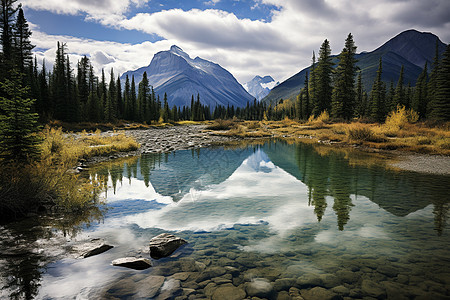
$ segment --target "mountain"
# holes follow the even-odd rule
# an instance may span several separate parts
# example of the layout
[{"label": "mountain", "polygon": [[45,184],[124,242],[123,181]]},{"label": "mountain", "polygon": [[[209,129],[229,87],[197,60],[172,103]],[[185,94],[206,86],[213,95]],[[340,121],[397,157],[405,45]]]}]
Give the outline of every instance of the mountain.
[{"label": "mountain", "polygon": [[[429,33],[419,32],[415,30],[407,30],[394,37],[378,48],[370,52],[364,52],[356,55],[357,65],[360,69],[362,73],[362,81],[366,91],[370,91],[376,76],[380,56],[382,59],[382,80],[389,85],[392,80],[395,86],[399,76],[400,71],[402,64],[404,67],[404,83],[414,85],[426,62],[430,68],[435,55],[436,41],[438,41],[438,49],[440,54],[444,53],[446,45],[440,41],[436,35]],[[268,95],[261,100],[267,103],[273,103],[281,99],[295,98],[304,86],[305,74],[310,72],[310,67],[307,67],[272,89]],[[334,56],[333,61],[337,67],[337,56]]]},{"label": "mountain", "polygon": [[149,66],[140,68],[133,71],[128,71],[121,76],[121,81],[125,82],[126,75],[135,77],[136,86],[142,79],[143,73],[147,72],[150,85],[154,88],[156,94],[162,96],[167,93],[169,106],[190,106],[191,100],[191,96],[199,94],[202,104],[214,107],[219,104],[224,106],[233,105],[236,107],[244,107],[248,101],[252,101],[253,97],[239,84],[232,74],[219,65],[201,58],[197,57],[193,59],[180,48],[174,45],[167,51],[162,51],[155,54]]},{"label": "mountain", "polygon": [[255,76],[252,80],[248,82],[243,85],[247,92],[259,101],[269,94],[270,90],[275,86],[277,85],[277,84],[274,79],[270,76],[266,76],[262,77],[258,75],[259,76]]}]

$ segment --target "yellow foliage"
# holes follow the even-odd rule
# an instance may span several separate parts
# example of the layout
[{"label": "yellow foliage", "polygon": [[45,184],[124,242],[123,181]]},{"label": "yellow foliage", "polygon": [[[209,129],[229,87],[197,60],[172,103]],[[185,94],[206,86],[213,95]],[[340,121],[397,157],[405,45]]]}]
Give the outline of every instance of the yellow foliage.
[{"label": "yellow foliage", "polygon": [[419,117],[418,113],[411,109],[407,110],[404,105],[398,105],[396,110],[390,112],[386,119],[385,123],[385,127],[388,134],[393,134],[397,133],[400,129],[404,128],[406,124],[418,122]]}]

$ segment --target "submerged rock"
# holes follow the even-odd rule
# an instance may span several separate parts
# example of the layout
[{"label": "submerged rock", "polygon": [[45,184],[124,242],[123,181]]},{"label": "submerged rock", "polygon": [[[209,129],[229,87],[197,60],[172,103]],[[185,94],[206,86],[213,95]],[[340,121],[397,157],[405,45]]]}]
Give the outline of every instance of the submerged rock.
[{"label": "submerged rock", "polygon": [[150,257],[157,259],[169,256],[171,254],[182,245],[187,243],[185,240],[168,233],[163,233],[151,239],[149,244],[150,250]]},{"label": "submerged rock", "polygon": [[148,268],[152,266],[150,260],[145,258],[125,257],[124,258],[120,258],[113,261],[112,260],[112,265],[117,266],[125,267],[138,270],[143,270]]},{"label": "submerged rock", "polygon": [[73,249],[77,254],[80,257],[85,258],[96,255],[100,254],[114,247],[105,243],[104,240],[100,239],[92,239],[91,241],[83,244],[74,246]]},{"label": "submerged rock", "polygon": [[262,278],[255,278],[250,282],[246,284],[245,289],[248,295],[248,296],[252,296],[262,298],[267,298],[269,299],[273,297],[274,293],[273,287],[271,283],[266,279]]}]

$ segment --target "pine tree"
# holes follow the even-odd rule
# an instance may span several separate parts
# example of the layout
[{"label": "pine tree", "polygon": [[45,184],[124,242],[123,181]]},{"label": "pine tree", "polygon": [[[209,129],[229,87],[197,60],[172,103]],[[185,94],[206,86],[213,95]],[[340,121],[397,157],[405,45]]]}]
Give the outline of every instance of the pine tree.
[{"label": "pine tree", "polygon": [[370,116],[375,120],[381,122],[384,118],[384,91],[383,82],[381,81],[382,67],[382,57],[379,61],[379,66],[376,74],[376,78],[374,82],[370,97]]},{"label": "pine tree", "polygon": [[426,118],[426,110],[428,103],[428,84],[427,80],[428,74],[428,70],[427,63],[426,63],[424,68],[417,80],[415,89],[412,101],[411,108],[415,111],[419,113],[420,118]]},{"label": "pine tree", "polygon": [[13,47],[13,28],[14,18],[17,8],[12,7],[17,0],[1,0],[0,24],[1,28],[0,42],[2,51],[0,57],[0,80],[8,76],[9,76],[9,72],[13,67],[13,58],[14,54]]},{"label": "pine tree", "polygon": [[51,118],[53,114],[53,107],[49,93],[48,78],[45,61],[43,59],[42,68],[38,76],[38,82],[40,94],[40,101],[39,105],[36,110],[40,114],[41,118],[43,121],[47,120]]},{"label": "pine tree", "polygon": [[118,77],[116,83],[116,97],[115,101],[116,105],[116,118],[119,119],[123,119],[124,115],[124,111],[125,107],[122,95],[121,84],[120,77]]},{"label": "pine tree", "polygon": [[110,80],[106,101],[104,117],[105,115],[105,121],[109,121],[107,122],[113,121],[116,117],[116,107],[115,103],[116,99],[116,94],[115,79],[113,70],[111,67]]},{"label": "pine tree", "polygon": [[396,87],[394,95],[394,101],[393,99],[394,105],[394,109],[399,105],[407,106],[406,95],[403,81],[404,73],[404,67],[402,64],[399,77]]},{"label": "pine tree", "polygon": [[130,92],[130,106],[131,120],[136,121],[138,120],[138,118],[137,111],[138,113],[137,106],[137,102],[136,89],[134,75],[132,75],[132,78]]},{"label": "pine tree", "polygon": [[329,42],[326,38],[321,47],[319,53],[319,58],[317,68],[317,97],[313,112],[315,115],[319,115],[323,111],[329,111],[331,107],[331,100],[332,92],[331,77],[333,70],[333,63],[331,57],[331,51]]},{"label": "pine tree", "polygon": [[389,89],[386,96],[386,101],[385,101],[388,113],[389,112],[397,109],[397,103],[394,101],[395,91],[393,80],[391,80],[390,83]]},{"label": "pine tree", "polygon": [[317,88],[316,63],[315,52],[313,51],[312,61],[311,70],[309,81],[309,91],[308,89],[309,95],[309,101],[310,99],[309,106],[309,114],[313,113],[313,111],[317,101]]},{"label": "pine tree", "polygon": [[138,101],[137,109],[138,121],[142,121],[141,122],[145,121],[149,122],[151,121],[149,117],[149,110],[148,112],[149,107],[147,102],[149,98],[150,94],[149,82],[148,81],[147,74],[148,73],[144,72],[143,77],[140,83],[139,82],[138,93],[137,103]]},{"label": "pine tree", "polygon": [[357,47],[355,45],[351,32],[346,39],[344,48],[339,56],[339,62],[336,71],[336,81],[332,95],[332,106],[331,115],[335,118],[341,118],[348,120],[352,118],[354,114],[355,94],[354,79],[357,71],[355,55]]},{"label": "pine tree", "polygon": [[107,97],[108,91],[106,83],[105,72],[104,74],[104,69],[102,69],[102,76],[101,81],[99,85],[99,93],[98,91],[99,99],[99,118],[100,120],[104,120],[105,119],[105,115],[104,112],[107,102]]},{"label": "pine tree", "polygon": [[359,117],[364,117],[366,113],[366,107],[367,103],[364,103],[364,97],[363,99],[364,90],[362,82],[362,74],[361,70],[358,74],[356,90],[356,106],[355,104],[356,109],[355,114]]},{"label": "pine tree", "polygon": [[304,89],[305,89],[302,102],[302,112],[303,112],[301,117],[302,119],[306,119],[310,116],[311,112],[311,102],[309,92],[309,84],[308,73],[306,72],[305,76],[305,80],[304,85],[305,85]]},{"label": "pine tree", "polygon": [[127,73],[125,81],[125,85],[123,93],[124,111],[124,117],[126,120],[130,120],[132,119],[131,104],[131,98],[130,83],[129,78]]},{"label": "pine tree", "polygon": [[39,126],[37,126],[38,114],[32,112],[35,99],[27,98],[29,87],[22,87],[22,76],[16,70],[11,70],[11,79],[5,79],[4,82],[0,82],[0,88],[4,97],[0,97],[0,111],[3,111],[0,115],[0,156],[7,161],[12,161],[23,162],[30,158],[36,157],[39,153],[39,146],[40,141],[35,133],[39,130]]},{"label": "pine tree", "polygon": [[89,71],[90,63],[88,58],[85,55],[77,64],[77,84],[78,96],[80,104],[81,119],[87,121],[88,117],[88,109],[87,104],[90,92],[89,89]]},{"label": "pine tree", "polygon": [[433,109],[432,105],[434,104],[437,88],[437,80],[439,65],[439,41],[440,40],[436,39],[435,54],[429,78],[428,87],[428,98],[427,115],[431,114],[431,112]]},{"label": "pine tree", "polygon": [[26,68],[32,63],[32,50],[35,46],[31,44],[30,40],[31,32],[29,29],[29,26],[23,12],[21,5],[19,5],[18,14],[13,33],[14,38],[13,42],[14,48],[13,46],[14,53],[15,63],[21,73],[25,73]]},{"label": "pine tree", "polygon": [[439,64],[438,73],[437,71],[436,89],[433,101],[431,104],[432,109],[430,113],[430,117],[435,120],[440,121],[450,121],[450,45],[447,45],[442,59]]},{"label": "pine tree", "polygon": [[164,104],[163,108],[162,113],[163,122],[166,123],[169,121],[170,111],[167,98],[167,94],[165,92],[164,95]]}]

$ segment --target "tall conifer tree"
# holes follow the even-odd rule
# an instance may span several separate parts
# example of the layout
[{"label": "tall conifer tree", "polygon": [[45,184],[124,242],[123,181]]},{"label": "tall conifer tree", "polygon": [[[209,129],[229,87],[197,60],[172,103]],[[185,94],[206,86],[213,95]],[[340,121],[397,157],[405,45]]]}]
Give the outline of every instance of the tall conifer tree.
[{"label": "tall conifer tree", "polygon": [[355,56],[357,47],[355,45],[352,34],[350,32],[346,39],[344,48],[339,56],[339,62],[336,71],[336,80],[332,96],[332,106],[331,115],[335,118],[341,118],[348,120],[352,118],[354,114],[355,94],[355,90],[354,81],[357,69]]},{"label": "tall conifer tree", "polygon": [[329,42],[326,38],[321,46],[319,53],[319,58],[317,68],[317,97],[313,113],[318,116],[322,111],[329,111],[331,107],[331,99],[332,93],[331,76],[333,71],[332,67],[334,65],[331,58],[331,51]]}]

